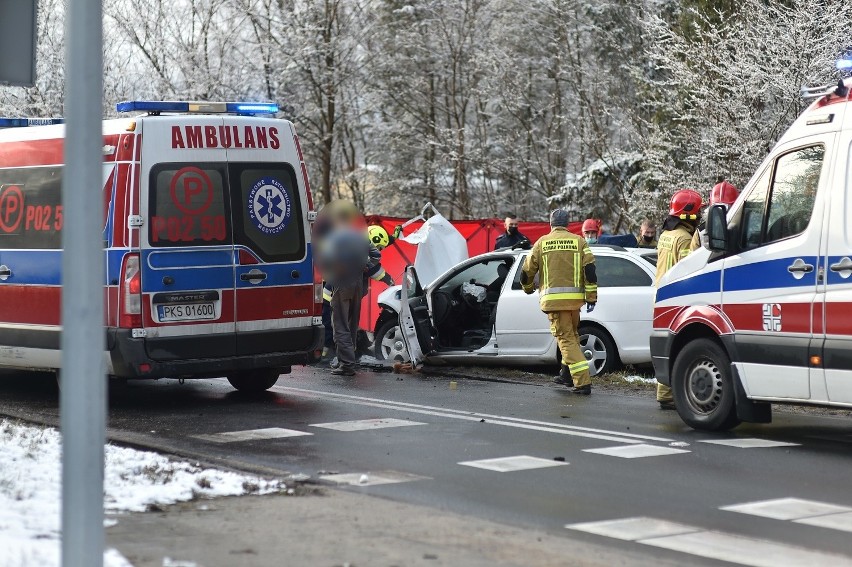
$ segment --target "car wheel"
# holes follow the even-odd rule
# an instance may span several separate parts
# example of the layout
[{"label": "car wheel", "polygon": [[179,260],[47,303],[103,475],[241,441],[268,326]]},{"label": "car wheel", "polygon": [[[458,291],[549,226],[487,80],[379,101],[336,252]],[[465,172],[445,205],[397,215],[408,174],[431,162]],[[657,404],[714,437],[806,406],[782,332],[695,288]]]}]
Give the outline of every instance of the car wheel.
[{"label": "car wheel", "polygon": [[589,362],[589,370],[591,375],[606,374],[618,369],[621,365],[616,346],[609,334],[599,327],[587,325],[579,327],[578,332],[580,339],[580,348],[585,357]]},{"label": "car wheel", "polygon": [[265,370],[248,371],[232,374],[227,377],[230,384],[236,389],[241,392],[252,393],[258,393],[267,390],[273,386],[277,381],[281,372],[277,369]]},{"label": "car wheel", "polygon": [[381,360],[387,360],[397,362],[406,362],[410,361],[410,357],[402,337],[402,332],[397,320],[393,319],[387,319],[378,329],[375,335],[374,342],[374,354],[376,359]]},{"label": "car wheel", "polygon": [[715,431],[731,429],[740,423],[735,411],[735,398],[730,359],[722,347],[713,340],[702,338],[688,343],[676,357],[672,373],[672,386],[676,409],[684,422],[694,429]]}]

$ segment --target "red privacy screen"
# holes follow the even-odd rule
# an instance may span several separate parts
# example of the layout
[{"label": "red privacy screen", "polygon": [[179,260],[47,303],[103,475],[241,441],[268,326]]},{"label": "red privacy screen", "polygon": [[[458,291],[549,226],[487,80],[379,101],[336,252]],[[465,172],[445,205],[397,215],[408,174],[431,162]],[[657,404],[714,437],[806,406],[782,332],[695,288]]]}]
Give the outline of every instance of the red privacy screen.
[{"label": "red privacy screen", "polygon": [[[495,241],[504,231],[503,221],[496,219],[473,220],[450,221],[467,241],[469,258],[493,250]],[[413,264],[417,250],[416,246],[398,240],[382,252],[382,266],[398,283],[407,265]],[[374,331],[374,325],[379,313],[377,302],[378,294],[387,287],[382,283],[371,281],[368,295],[362,303],[360,327],[370,332]],[[550,224],[543,222],[521,222],[518,229],[533,242],[550,231]],[[368,225],[381,225],[391,234],[395,226],[405,224],[409,219],[372,215],[366,217]],[[403,234],[407,236],[422,226],[423,221],[416,221],[405,228]],[[582,226],[581,222],[569,223],[569,231],[579,234]]]}]

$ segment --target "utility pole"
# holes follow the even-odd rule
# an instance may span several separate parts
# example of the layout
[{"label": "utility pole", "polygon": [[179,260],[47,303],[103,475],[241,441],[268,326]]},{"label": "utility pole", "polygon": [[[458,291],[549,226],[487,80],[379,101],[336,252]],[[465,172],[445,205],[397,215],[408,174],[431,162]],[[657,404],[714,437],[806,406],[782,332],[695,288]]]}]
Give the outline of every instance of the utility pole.
[{"label": "utility pole", "polygon": [[66,19],[66,94],[64,111],[67,125],[64,147],[65,163],[62,185],[62,197],[66,221],[62,236],[62,317],[61,426],[63,438],[62,473],[62,567],[102,567],[104,546],[103,505],[104,451],[106,414],[106,383],[104,363],[105,338],[104,321],[104,256],[102,240],[103,215],[102,56],[102,0],[68,0]]}]

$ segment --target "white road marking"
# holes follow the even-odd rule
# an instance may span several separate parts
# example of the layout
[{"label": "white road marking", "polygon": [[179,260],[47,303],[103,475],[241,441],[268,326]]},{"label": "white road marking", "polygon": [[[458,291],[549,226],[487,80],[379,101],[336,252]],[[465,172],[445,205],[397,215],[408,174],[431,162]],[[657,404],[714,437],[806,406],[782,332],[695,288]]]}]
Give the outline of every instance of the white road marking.
[{"label": "white road marking", "polygon": [[468,461],[457,463],[460,465],[500,472],[511,472],[568,465],[568,462],[560,461],[529,456],[526,455]]},{"label": "white road marking", "polygon": [[700,531],[666,537],[640,540],[639,543],[721,561],[756,567],[776,567],[780,565],[787,567],[812,567],[816,565],[830,565],[834,567],[852,567],[852,558],[835,554],[811,550],[787,544],[721,532],[709,531]]},{"label": "white road marking", "polygon": [[740,438],[738,439],[701,440],[699,442],[703,443],[734,447],[739,448],[768,448],[773,447],[800,446],[796,443],[783,442],[753,438]]},{"label": "white road marking", "polygon": [[462,420],[479,422],[484,420],[488,423],[524,429],[630,444],[637,444],[649,441],[669,443],[671,439],[599,429],[489,414],[429,406],[358,396],[348,395],[300,388],[281,386],[274,386],[272,390],[291,395],[315,399],[331,399],[339,402],[365,406]]},{"label": "white road marking", "polygon": [[315,427],[347,432],[378,429],[419,425],[426,425],[425,423],[391,418],[384,418],[382,419],[372,419],[336,422],[317,424],[312,424],[311,427]]},{"label": "white road marking", "polygon": [[389,470],[390,471],[384,471],[361,473],[347,473],[331,474],[319,476],[320,479],[346,485],[359,486],[367,486],[400,483],[421,480],[431,480],[427,477],[408,473]]},{"label": "white road marking", "polygon": [[808,525],[848,532],[852,532],[852,511],[846,513],[832,514],[802,519],[794,520],[794,523],[806,524]]},{"label": "white road marking", "polygon": [[630,541],[676,535],[698,531],[700,528],[663,520],[647,517],[634,517],[629,518],[605,521],[570,524],[565,526],[568,529],[590,533],[607,537]]},{"label": "white road marking", "polygon": [[816,565],[831,565],[835,567],[852,567],[852,558],[824,552],[810,550],[796,546],[722,532],[706,530],[697,527],[645,517],[636,517],[618,520],[565,525],[569,529],[619,539],[707,558],[755,567],[775,567],[780,564],[789,567],[812,567]]},{"label": "white road marking", "polygon": [[643,444],[633,445],[617,447],[611,447],[595,449],[583,449],[584,452],[599,454],[629,459],[636,458],[653,457],[692,452],[688,450]]},{"label": "white road marking", "polygon": [[729,511],[780,520],[797,520],[830,514],[852,512],[852,508],[823,502],[794,498],[777,499],[745,503],[721,507],[721,510]]},{"label": "white road marking", "polygon": [[312,433],[294,430],[279,428],[262,428],[251,430],[224,432],[213,434],[194,435],[193,437],[208,441],[220,443],[243,441],[262,440],[314,435]]}]

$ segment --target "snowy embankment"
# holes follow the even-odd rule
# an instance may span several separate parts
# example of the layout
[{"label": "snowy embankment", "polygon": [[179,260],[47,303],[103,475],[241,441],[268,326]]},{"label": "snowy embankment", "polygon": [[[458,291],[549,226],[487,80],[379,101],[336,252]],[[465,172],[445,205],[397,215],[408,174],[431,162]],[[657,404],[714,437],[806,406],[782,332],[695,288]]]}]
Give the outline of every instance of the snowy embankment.
[{"label": "snowy embankment", "polygon": [[[61,436],[55,429],[29,426],[2,419],[0,423],[0,551],[0,567],[60,566],[61,452]],[[282,481],[270,481],[237,473],[208,469],[182,461],[174,461],[155,453],[107,445],[105,456],[104,506],[107,514],[106,526],[114,525],[121,520],[114,515],[123,512],[136,512],[202,497],[230,496],[248,494],[264,494],[287,489]],[[111,567],[124,567],[130,565],[115,549],[105,551],[104,564]]]}]

